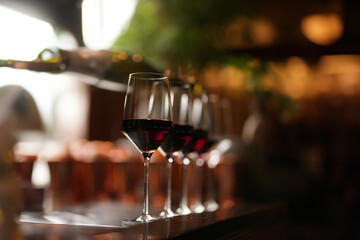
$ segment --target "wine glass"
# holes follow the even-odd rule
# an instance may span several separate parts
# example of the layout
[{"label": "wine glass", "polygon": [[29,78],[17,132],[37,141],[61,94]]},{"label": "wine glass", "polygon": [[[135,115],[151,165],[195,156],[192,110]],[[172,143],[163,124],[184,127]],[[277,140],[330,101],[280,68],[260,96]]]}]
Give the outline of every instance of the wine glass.
[{"label": "wine glass", "polygon": [[166,157],[168,161],[167,166],[167,182],[166,197],[164,209],[160,214],[160,217],[172,217],[176,215],[171,209],[171,190],[172,168],[173,159],[175,155],[178,155],[178,151],[184,146],[188,143],[191,138],[193,128],[191,124],[191,108],[189,103],[191,100],[191,95],[192,85],[188,83],[184,83],[181,79],[171,79],[170,82],[170,93],[173,106],[172,107],[174,127],[174,130],[171,134],[160,147],[159,149]]},{"label": "wine glass", "polygon": [[210,142],[212,143],[212,149],[207,149],[212,151],[209,151],[207,158],[208,173],[207,184],[207,200],[204,204],[207,211],[213,211],[217,210],[219,206],[215,199],[215,168],[220,160],[221,152],[218,148],[220,144],[224,137],[224,128],[223,124],[224,118],[222,111],[221,100],[218,95],[212,94],[209,97],[208,108],[210,128],[209,135]]},{"label": "wine glass", "polygon": [[205,206],[202,203],[202,191],[203,183],[202,185],[203,175],[203,164],[207,161],[209,149],[210,151],[218,141],[220,134],[220,127],[218,119],[220,115],[219,110],[220,110],[219,105],[217,100],[216,95],[212,94],[208,96],[204,89],[200,94],[202,101],[201,109],[196,110],[196,106],[194,106],[194,112],[202,112],[201,119],[198,121],[201,123],[201,127],[203,131],[207,131],[205,135],[204,133],[205,141],[203,144],[196,143],[200,146],[194,148],[193,158],[194,166],[194,201],[190,208],[192,212],[196,213],[200,213],[206,210]]},{"label": "wine glass", "polygon": [[122,130],[125,135],[135,146],[144,157],[144,198],[142,214],[139,218],[129,221],[124,221],[124,224],[139,223],[149,222],[156,219],[149,215],[149,162],[152,155],[165,140],[168,135],[173,131],[172,112],[168,76],[158,73],[131,73],[129,78],[124,107],[124,112],[122,126]]},{"label": "wine glass", "polygon": [[[190,163],[190,159],[194,159],[195,163],[198,158],[198,152],[205,147],[207,138],[208,124],[208,120],[206,116],[206,112],[207,96],[205,91],[203,91],[194,93],[194,96],[192,106],[193,133],[189,143],[182,148],[181,151],[184,156],[182,164],[183,168],[182,181],[183,188],[182,197],[179,208],[177,210],[178,213],[184,215],[192,212],[188,206],[188,194],[187,190],[188,184],[188,178],[187,174],[188,166]],[[197,203],[198,210],[194,212],[200,212],[204,210],[203,205],[201,211],[201,202]],[[201,183],[197,182],[197,185],[201,187]],[[198,177],[196,181],[199,181]]]}]

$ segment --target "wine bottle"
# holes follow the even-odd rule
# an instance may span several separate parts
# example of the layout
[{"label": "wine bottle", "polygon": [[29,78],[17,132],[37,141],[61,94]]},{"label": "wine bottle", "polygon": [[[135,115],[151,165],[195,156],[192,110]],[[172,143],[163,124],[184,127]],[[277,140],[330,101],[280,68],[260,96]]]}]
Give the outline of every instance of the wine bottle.
[{"label": "wine bottle", "polygon": [[60,73],[65,71],[80,73],[98,78],[100,80],[106,80],[121,83],[126,83],[130,73],[135,72],[161,72],[148,64],[143,60],[141,55],[137,54],[131,55],[125,52],[119,52],[104,50],[97,50],[79,49],[71,51],[60,49],[55,49],[55,50],[47,48],[40,52],[37,58],[33,61],[11,60],[0,60],[0,67],[8,67],[16,69],[25,69],[40,72]]}]

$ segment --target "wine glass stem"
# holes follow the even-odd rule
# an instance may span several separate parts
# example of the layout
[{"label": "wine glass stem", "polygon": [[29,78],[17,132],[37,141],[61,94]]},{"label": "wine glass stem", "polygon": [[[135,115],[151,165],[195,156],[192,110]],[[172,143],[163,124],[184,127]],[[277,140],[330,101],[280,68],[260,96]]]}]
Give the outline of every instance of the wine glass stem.
[{"label": "wine glass stem", "polygon": [[188,206],[188,178],[187,174],[188,170],[188,165],[185,160],[184,162],[183,160],[182,169],[182,187],[183,185],[182,192],[182,197],[180,205],[183,208],[187,208]]},{"label": "wine glass stem", "polygon": [[173,159],[170,157],[169,156],[167,165],[168,175],[167,188],[167,192],[165,206],[164,210],[167,211],[171,209],[171,190],[172,172],[172,167]]},{"label": "wine glass stem", "polygon": [[196,181],[195,200],[195,202],[196,204],[201,203],[202,183],[202,167],[198,165],[195,162]]},{"label": "wine glass stem", "polygon": [[208,192],[207,197],[209,202],[211,201],[215,201],[215,171],[213,167],[209,167],[208,184]]},{"label": "wine glass stem", "polygon": [[151,154],[144,153],[143,155],[144,157],[144,203],[143,207],[142,216],[146,216],[149,215],[149,165]]}]

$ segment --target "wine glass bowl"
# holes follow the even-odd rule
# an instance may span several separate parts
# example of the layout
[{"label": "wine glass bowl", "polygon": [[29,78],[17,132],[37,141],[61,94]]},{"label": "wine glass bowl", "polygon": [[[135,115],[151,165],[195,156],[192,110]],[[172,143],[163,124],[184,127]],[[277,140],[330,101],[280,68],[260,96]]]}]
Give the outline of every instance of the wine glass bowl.
[{"label": "wine glass bowl", "polygon": [[167,156],[171,155],[175,152],[180,151],[190,140],[192,135],[193,129],[191,121],[190,105],[191,97],[191,93],[192,85],[181,81],[182,80],[170,81],[170,94],[171,98],[174,128],[173,132],[171,133],[171,137],[167,138],[163,144],[161,145],[161,149],[165,152]]},{"label": "wine glass bowl", "polygon": [[149,163],[152,155],[165,140],[173,130],[172,113],[172,108],[169,89],[169,81],[166,75],[158,73],[131,73],[129,77],[128,85],[124,105],[124,112],[122,126],[122,130],[124,134],[134,145],[144,157],[144,198],[142,215],[137,219],[128,221],[124,221],[124,224],[141,223],[148,222],[156,219],[149,215]]}]

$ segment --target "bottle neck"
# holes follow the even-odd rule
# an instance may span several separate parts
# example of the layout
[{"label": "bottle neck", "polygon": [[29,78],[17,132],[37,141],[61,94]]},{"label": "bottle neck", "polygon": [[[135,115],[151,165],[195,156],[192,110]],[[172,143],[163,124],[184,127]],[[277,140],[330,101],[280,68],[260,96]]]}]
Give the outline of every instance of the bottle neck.
[{"label": "bottle neck", "polygon": [[112,66],[111,57],[109,51],[101,50],[97,51],[85,50],[81,50],[73,51],[59,50],[59,57],[61,62],[66,66],[66,70],[85,74],[95,76],[101,78],[106,78],[106,73]]},{"label": "bottle neck", "polygon": [[34,61],[11,60],[10,60],[0,60],[0,67],[8,67],[16,69],[24,69],[41,72],[58,72],[62,70],[61,68],[61,64],[52,62]]},{"label": "bottle neck", "polygon": [[48,72],[57,73],[66,71],[79,73],[98,78],[100,80],[106,80],[119,83],[126,83],[130,73],[137,72],[159,72],[140,58],[136,58],[124,52],[113,52],[105,50],[100,50],[94,51],[86,49],[79,49],[74,51],[70,51],[59,49],[55,50],[49,49],[44,49],[34,61],[8,60],[0,60],[0,67],[8,67],[16,69],[25,69],[40,72]]}]

